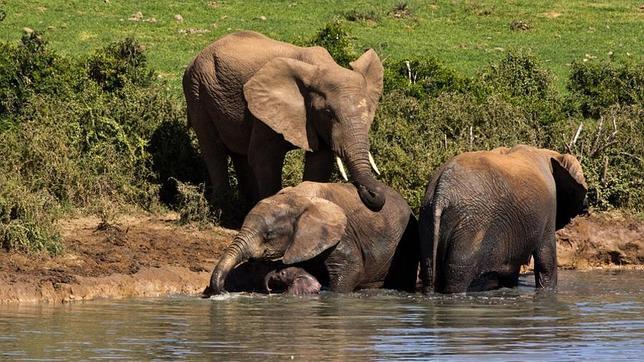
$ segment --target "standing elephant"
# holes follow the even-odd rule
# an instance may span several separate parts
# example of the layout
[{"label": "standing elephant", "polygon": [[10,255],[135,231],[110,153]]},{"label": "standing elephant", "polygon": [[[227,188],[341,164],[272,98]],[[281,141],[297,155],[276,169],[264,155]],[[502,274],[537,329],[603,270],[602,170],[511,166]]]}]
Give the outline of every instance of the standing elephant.
[{"label": "standing elephant", "polygon": [[209,291],[214,294],[224,292],[224,284],[229,273],[235,266],[248,260],[260,261],[279,260],[285,265],[301,267],[316,278],[321,285],[338,292],[350,292],[357,288],[382,286],[386,288],[415,291],[418,266],[418,234],[417,223],[407,203],[396,191],[386,186],[383,190],[387,200],[381,211],[375,212],[365,207],[359,198],[354,185],[346,184],[303,182],[299,186],[282,189],[278,194],[260,201],[248,214],[239,233],[226,249],[212,273]]},{"label": "standing elephant", "polygon": [[529,262],[531,255],[534,259],[536,288],[555,288],[557,281],[557,267],[555,231],[563,227],[586,207],[587,188],[580,164],[574,156],[517,144],[514,148],[498,148],[491,151],[469,152],[456,156],[438,169],[427,188],[420,215],[421,267],[420,274],[425,292],[431,290],[446,293],[487,290],[502,287],[513,287],[517,285],[521,265]]},{"label": "standing elephant", "polygon": [[327,182],[332,174],[334,155],[345,178],[342,160],[346,163],[364,204],[372,210],[379,211],[385,203],[385,190],[371,172],[371,166],[378,172],[369,150],[368,134],[383,88],[383,66],[376,53],[370,49],[351,64],[352,71],[335,63],[329,53],[322,47],[300,47],[270,39],[258,33],[246,31],[227,35],[212,43],[199,54],[186,69],[183,78],[183,89],[187,103],[188,123],[196,132],[212,183],[214,195],[231,191],[228,176],[228,155],[232,159],[237,175],[240,193],[254,202],[278,192],[281,188],[282,168],[286,151],[298,148],[306,150],[304,180]]}]

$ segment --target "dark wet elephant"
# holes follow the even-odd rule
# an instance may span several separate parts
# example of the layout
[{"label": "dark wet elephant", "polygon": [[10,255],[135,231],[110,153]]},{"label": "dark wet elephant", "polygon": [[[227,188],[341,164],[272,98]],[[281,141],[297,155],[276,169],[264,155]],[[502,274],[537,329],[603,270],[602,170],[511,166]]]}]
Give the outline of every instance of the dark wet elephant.
[{"label": "dark wet elephant", "polygon": [[426,292],[432,290],[443,293],[478,291],[517,285],[520,267],[533,257],[536,283],[537,288],[555,288],[557,282],[556,231],[585,209],[587,188],[580,164],[574,156],[517,144],[514,148],[498,148],[491,151],[471,152],[456,156],[438,169],[428,186],[420,215],[421,263],[420,275]]},{"label": "dark wet elephant", "polygon": [[371,211],[362,203],[353,184],[341,184],[304,182],[298,186],[286,188],[276,195],[260,201],[248,214],[239,233],[228,247],[212,273],[210,284],[210,293],[221,293],[230,272],[235,266],[248,260],[259,261],[281,260],[285,265],[302,267],[332,291],[349,292],[361,287],[382,286],[386,288],[415,291],[418,266],[418,232],[416,220],[406,202],[396,191],[387,187],[383,189],[386,199],[384,207],[378,212]]},{"label": "dark wet elephant", "polygon": [[183,79],[183,89],[187,103],[189,124],[196,132],[213,186],[214,195],[229,193],[228,156],[232,158],[237,175],[240,192],[254,202],[278,192],[281,188],[282,167],[286,152],[295,148],[306,149],[304,180],[327,182],[330,178],[335,157],[343,174],[342,161],[346,162],[363,203],[376,212],[385,204],[386,191],[372,174],[370,165],[378,171],[369,151],[368,134],[383,88],[383,66],[376,53],[370,49],[351,64],[352,71],[338,65],[323,47],[300,47],[270,39],[258,33],[245,31],[226,35],[205,48],[186,69]]}]

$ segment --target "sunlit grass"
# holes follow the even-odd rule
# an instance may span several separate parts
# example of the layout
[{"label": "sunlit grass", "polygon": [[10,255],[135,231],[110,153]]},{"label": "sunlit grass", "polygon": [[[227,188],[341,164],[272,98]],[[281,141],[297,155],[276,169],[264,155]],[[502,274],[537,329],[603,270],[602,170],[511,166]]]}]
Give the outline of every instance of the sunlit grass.
[{"label": "sunlit grass", "polygon": [[[179,88],[179,78],[187,63],[206,45],[223,34],[242,29],[255,30],[284,41],[297,42],[311,38],[325,23],[334,19],[344,19],[344,14],[367,14],[364,20],[345,21],[358,47],[374,47],[385,61],[432,54],[464,74],[472,75],[484,65],[498,59],[509,49],[521,49],[534,53],[557,76],[556,85],[563,90],[571,61],[606,59],[609,53],[614,57],[631,58],[641,62],[644,36],[644,12],[637,1],[613,1],[606,3],[579,1],[554,2],[548,1],[388,1],[372,0],[350,1],[161,1],[149,2],[108,0],[96,1],[19,1],[5,2],[6,19],[0,25],[0,40],[18,40],[25,27],[45,31],[52,48],[63,54],[85,55],[111,41],[133,36],[146,46],[150,63],[173,88]],[[516,20],[526,24],[526,30],[512,30],[510,25]],[[405,4],[406,13],[398,14],[393,8]],[[175,15],[181,15],[182,21],[176,20]]]}]

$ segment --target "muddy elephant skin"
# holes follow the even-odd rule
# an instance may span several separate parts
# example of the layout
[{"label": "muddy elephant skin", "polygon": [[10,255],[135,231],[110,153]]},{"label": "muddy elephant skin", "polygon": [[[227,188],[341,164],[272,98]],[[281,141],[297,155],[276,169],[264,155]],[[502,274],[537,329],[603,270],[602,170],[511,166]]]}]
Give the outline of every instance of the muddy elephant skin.
[{"label": "muddy elephant skin", "polygon": [[491,151],[471,152],[458,155],[439,168],[428,185],[420,214],[421,262],[420,274],[425,292],[433,290],[442,293],[477,291],[517,286],[521,265],[534,258],[536,288],[555,288],[557,283],[557,267],[555,231],[561,228],[575,216],[584,212],[587,188],[580,164],[574,156],[517,144],[514,148],[498,148]]},{"label": "muddy elephant skin", "polygon": [[213,271],[209,288],[214,294],[223,292],[226,278],[234,267],[249,260],[260,261],[279,260],[288,266],[302,267],[326,288],[338,292],[349,292],[361,287],[375,284],[387,288],[415,291],[418,266],[418,235],[417,222],[405,200],[393,189],[385,187],[386,201],[384,206],[378,213],[369,209],[361,202],[354,185],[346,184],[304,182],[298,186],[286,188],[275,195],[259,202],[248,214],[239,233],[227,248]]}]

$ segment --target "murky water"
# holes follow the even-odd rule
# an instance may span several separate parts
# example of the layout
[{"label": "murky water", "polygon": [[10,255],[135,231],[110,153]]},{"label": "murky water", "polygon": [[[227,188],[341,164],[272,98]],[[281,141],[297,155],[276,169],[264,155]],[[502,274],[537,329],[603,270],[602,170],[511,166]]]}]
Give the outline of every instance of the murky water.
[{"label": "murky water", "polygon": [[644,358],[644,272],[560,272],[559,293],[552,295],[534,293],[532,276],[522,278],[522,287],[465,296],[423,296],[374,290],[346,295],[326,293],[318,297],[302,298],[294,297],[233,295],[215,299],[179,297],[173,298],[91,302],[57,306],[40,305],[0,306],[0,359],[56,359],[67,360],[90,359],[205,359],[228,360],[266,359],[333,360],[353,358],[387,360],[398,358],[411,359],[452,359],[553,360],[572,359],[607,360]]}]

